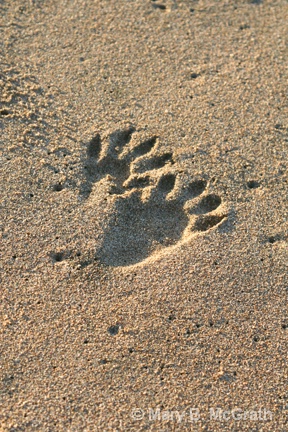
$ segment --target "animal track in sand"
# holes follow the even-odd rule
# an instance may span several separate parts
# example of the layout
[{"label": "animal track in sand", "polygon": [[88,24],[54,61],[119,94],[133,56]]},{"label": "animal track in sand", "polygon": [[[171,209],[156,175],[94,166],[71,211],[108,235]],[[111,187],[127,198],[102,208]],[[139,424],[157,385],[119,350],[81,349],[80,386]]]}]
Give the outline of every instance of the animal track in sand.
[{"label": "animal track in sand", "polygon": [[157,148],[157,136],[139,142],[133,136],[135,130],[132,126],[126,129],[113,132],[103,144],[99,134],[91,140],[87,147],[86,174],[90,184],[100,184],[100,180],[104,178],[109,183],[109,194],[113,202],[113,210],[104,230],[104,235],[97,251],[97,257],[102,263],[112,266],[126,266],[136,264],[152,256],[154,257],[162,251],[187,240],[196,233],[200,231],[206,231],[218,225],[227,216],[221,207],[221,199],[217,194],[207,194],[207,181],[201,178],[194,179],[187,184],[181,184],[178,174],[175,170],[172,152],[158,153]]}]

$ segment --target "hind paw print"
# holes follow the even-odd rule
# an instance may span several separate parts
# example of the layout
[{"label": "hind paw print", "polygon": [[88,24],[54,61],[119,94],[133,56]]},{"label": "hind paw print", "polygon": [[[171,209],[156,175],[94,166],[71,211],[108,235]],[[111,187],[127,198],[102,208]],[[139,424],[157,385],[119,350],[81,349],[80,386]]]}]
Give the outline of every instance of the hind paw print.
[{"label": "hind paw print", "polygon": [[105,177],[110,183],[109,193],[114,195],[113,211],[105,229],[103,239],[97,251],[97,257],[102,263],[112,266],[123,266],[134,265],[160,253],[188,239],[196,233],[202,231],[206,231],[220,224],[227,216],[223,210],[222,200],[217,194],[207,194],[207,181],[203,179],[196,179],[187,184],[182,184],[177,172],[170,172],[174,163],[172,152],[158,154],[156,150],[157,137],[153,137],[139,143],[131,145],[130,141],[135,130],[130,128],[122,131],[117,131],[110,135],[108,142],[103,146],[99,135],[92,139],[88,146],[87,152],[89,160],[87,167],[91,181],[96,183]]}]

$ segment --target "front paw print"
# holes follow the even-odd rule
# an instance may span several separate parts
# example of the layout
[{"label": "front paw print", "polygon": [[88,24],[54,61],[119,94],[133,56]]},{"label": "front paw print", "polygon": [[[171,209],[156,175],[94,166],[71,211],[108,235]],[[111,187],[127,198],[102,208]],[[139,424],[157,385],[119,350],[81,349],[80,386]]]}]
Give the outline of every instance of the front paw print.
[{"label": "front paw print", "polygon": [[205,194],[207,187],[207,181],[203,179],[195,179],[187,185],[179,185],[177,172],[168,172],[174,163],[172,152],[158,154],[156,150],[157,138],[153,137],[134,145],[130,142],[135,129],[129,128],[111,134],[107,143],[103,146],[99,135],[92,139],[88,146],[89,165],[87,167],[92,182],[96,183],[102,178],[108,178],[110,182],[110,189],[109,193],[115,195],[113,211],[106,227],[102,241],[97,251],[97,256],[103,264],[114,266],[125,266],[137,264],[152,256],[156,256],[165,249],[167,250],[178,243],[188,239],[196,232],[205,231],[219,224],[227,216],[221,209],[221,198],[214,194]]},{"label": "front paw print", "polygon": [[137,173],[135,170],[137,163],[141,163],[142,157],[151,153],[157,142],[157,137],[152,137],[139,143],[131,148],[128,147],[135,129],[131,127],[127,129],[116,131],[110,135],[106,143],[103,146],[100,135],[96,135],[89,143],[87,151],[87,157],[86,169],[92,183],[96,183],[102,178],[109,176],[111,183],[110,193],[119,195],[124,193],[128,189],[135,187],[146,187],[149,183],[149,179],[144,175],[139,175],[141,171],[145,173],[148,170],[158,169],[169,163],[173,165],[172,153],[155,154],[150,158],[145,158],[145,164],[137,167]]}]

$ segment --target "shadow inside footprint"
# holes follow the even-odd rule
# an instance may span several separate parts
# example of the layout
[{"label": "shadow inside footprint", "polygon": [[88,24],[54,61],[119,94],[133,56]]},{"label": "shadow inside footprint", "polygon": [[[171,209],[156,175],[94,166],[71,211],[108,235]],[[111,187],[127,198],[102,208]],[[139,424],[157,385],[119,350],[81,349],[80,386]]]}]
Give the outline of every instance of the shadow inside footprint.
[{"label": "shadow inside footprint", "polygon": [[200,202],[195,209],[195,213],[198,214],[205,214],[211,212],[220,206],[221,202],[221,198],[217,195],[215,194],[211,194],[202,198]]},{"label": "shadow inside footprint", "polygon": [[152,150],[156,143],[157,139],[155,136],[144,141],[133,150],[132,155],[136,157],[139,157],[144,155],[148,153]]},{"label": "shadow inside footprint", "polygon": [[163,167],[168,163],[174,164],[173,156],[172,153],[165,153],[161,155],[156,155],[149,159],[148,159],[143,163],[139,166],[137,171],[141,173],[146,171],[149,170],[159,169]]},{"label": "shadow inside footprint", "polygon": [[[141,202],[140,193],[136,192],[125,199],[118,200],[115,204],[115,212],[118,216],[116,221],[112,218],[109,225],[102,243],[97,255],[104,264],[112,266],[126,266],[138,263],[148,257],[154,250],[173,245],[179,241],[188,223],[188,218],[179,202],[163,200],[151,205],[151,201],[145,202]],[[170,179],[166,179],[168,183],[166,190],[171,189],[172,184]]]},{"label": "shadow inside footprint", "polygon": [[205,196],[202,200],[201,200],[197,209],[199,213],[208,213],[214,210],[216,210],[216,208],[220,206],[221,202],[221,198],[217,195],[213,194]]},{"label": "shadow inside footprint", "polygon": [[207,182],[206,181],[201,179],[202,180],[196,180],[190,183],[187,189],[188,194],[189,192],[190,199],[193,198],[194,198],[202,194],[206,188],[207,184]]},{"label": "shadow inside footprint", "polygon": [[130,142],[132,135],[135,131],[135,127],[131,126],[129,128],[121,130],[118,130],[110,134],[109,141],[109,148],[110,152],[114,152],[116,148],[121,149]]},{"label": "shadow inside footprint", "polygon": [[92,138],[87,147],[87,157],[90,158],[98,158],[100,154],[101,148],[101,139],[99,134],[96,135],[96,136]]},{"label": "shadow inside footprint", "polygon": [[206,231],[211,228],[219,224],[222,220],[226,218],[228,216],[225,214],[223,215],[203,215],[197,219],[194,225],[193,230],[196,231]]}]

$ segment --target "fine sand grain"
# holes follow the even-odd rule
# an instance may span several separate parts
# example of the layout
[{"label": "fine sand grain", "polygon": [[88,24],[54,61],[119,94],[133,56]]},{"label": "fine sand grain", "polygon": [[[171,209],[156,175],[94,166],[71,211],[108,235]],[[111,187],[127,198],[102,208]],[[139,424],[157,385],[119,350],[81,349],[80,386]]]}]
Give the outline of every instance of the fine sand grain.
[{"label": "fine sand grain", "polygon": [[287,349],[288,325],[287,303],[288,289],[287,266],[287,151],[288,147],[287,62],[288,1],[284,0],[180,0],[86,0],[73,1],[5,0],[0,3],[0,109],[1,174],[0,432],[43,431],[268,431],[288,431]]}]

